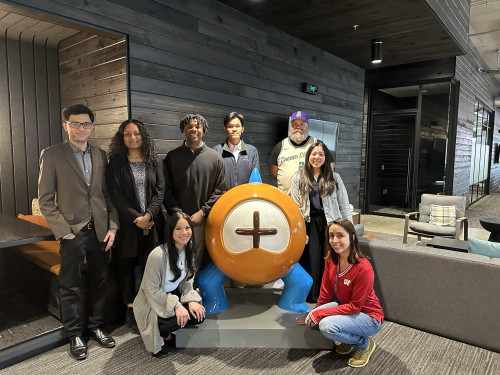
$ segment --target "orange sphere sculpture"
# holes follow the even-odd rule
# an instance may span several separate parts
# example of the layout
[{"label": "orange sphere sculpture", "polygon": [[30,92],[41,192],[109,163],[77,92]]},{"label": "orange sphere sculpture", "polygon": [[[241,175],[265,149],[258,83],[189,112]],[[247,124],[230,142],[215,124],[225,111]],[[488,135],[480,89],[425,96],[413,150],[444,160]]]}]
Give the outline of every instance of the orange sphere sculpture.
[{"label": "orange sphere sculpture", "polygon": [[213,261],[224,274],[234,280],[251,285],[259,285],[271,282],[286,275],[292,266],[298,262],[303,251],[306,239],[306,232],[304,220],[299,209],[293,200],[285,193],[273,186],[262,183],[249,183],[232,188],[221,196],[213,207],[207,219],[205,234],[206,245]]}]

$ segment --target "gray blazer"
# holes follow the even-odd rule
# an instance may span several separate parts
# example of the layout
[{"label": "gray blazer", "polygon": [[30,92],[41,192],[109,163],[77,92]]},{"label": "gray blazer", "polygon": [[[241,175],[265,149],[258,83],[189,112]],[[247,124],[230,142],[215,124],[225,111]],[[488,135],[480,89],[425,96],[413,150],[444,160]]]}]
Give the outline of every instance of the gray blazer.
[{"label": "gray blazer", "polygon": [[161,339],[158,322],[158,317],[169,318],[175,316],[175,308],[180,304],[185,304],[189,302],[196,302],[201,303],[202,299],[200,295],[193,287],[194,276],[189,279],[185,278],[179,284],[178,289],[181,293],[181,299],[174,294],[164,292],[165,279],[168,262],[168,253],[165,245],[154,248],[148,258],[139,291],[133,303],[133,307],[134,313],[139,330],[147,351],[155,354],[161,350]]},{"label": "gray blazer", "polygon": [[38,188],[38,195],[40,208],[57,240],[70,232],[76,235],[93,216],[97,236],[99,241],[103,241],[108,229],[117,229],[119,225],[118,214],[108,194],[105,179],[105,173],[107,162],[105,152],[96,146],[91,145],[92,171],[90,188],[86,183],[85,178],[77,162],[73,152],[68,142],[64,142],[45,149],[41,152],[40,161],[40,168]]}]

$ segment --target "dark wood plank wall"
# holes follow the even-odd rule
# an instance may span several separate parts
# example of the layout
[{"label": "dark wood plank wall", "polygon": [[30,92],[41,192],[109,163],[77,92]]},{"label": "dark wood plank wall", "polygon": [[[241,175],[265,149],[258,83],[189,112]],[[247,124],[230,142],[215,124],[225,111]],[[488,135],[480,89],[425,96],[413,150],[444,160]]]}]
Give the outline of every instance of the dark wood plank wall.
[{"label": "dark wood plank wall", "polygon": [[[270,182],[267,160],[274,145],[285,132],[288,116],[297,109],[308,110],[310,117],[340,123],[340,137],[337,155],[337,169],[346,183],[353,205],[358,205],[361,132],[364,78],[364,70],[260,22],[214,0],[187,2],[179,0],[165,1],[103,0],[75,0],[70,2],[51,0],[21,0],[7,3],[27,6],[57,16],[129,35],[130,85],[130,104],[132,115],[149,125],[162,155],[181,144],[183,137],[178,128],[179,120],[188,112],[199,112],[209,120],[210,130],[205,139],[210,146],[224,140],[222,118],[232,109],[243,113],[247,119],[244,139],[259,149],[264,182]],[[96,128],[96,137],[108,137],[122,115],[116,112],[100,113],[99,122],[105,117],[110,119],[109,132],[104,126]],[[320,93],[314,96],[301,92],[302,83],[307,81],[319,84]],[[120,70],[124,67],[117,62],[116,70]]]},{"label": "dark wood plank wall", "polygon": [[470,0],[424,0],[424,1],[432,11],[441,21],[448,30],[449,33],[452,37],[460,46],[464,53],[468,51],[469,37]]},{"label": "dark wood plank wall", "polygon": [[[455,168],[453,188],[453,194],[467,196],[469,191],[472,145],[472,131],[474,115],[474,102],[477,100],[481,101],[490,110],[495,111],[495,118],[493,143],[500,143],[500,111],[494,107],[494,98],[498,93],[498,84],[493,75],[486,74],[478,72],[478,67],[484,67],[485,65],[477,50],[470,43],[468,55],[457,57],[456,72],[456,79],[460,81],[460,93],[458,111],[458,119],[455,158]],[[500,164],[491,164],[490,185],[490,192],[500,186]],[[491,159],[493,163],[493,156]]]},{"label": "dark wood plank wall", "polygon": [[[115,133],[120,123],[128,118],[127,81],[126,68],[127,64],[126,53],[126,39],[122,37],[110,38],[86,32],[80,32],[61,41],[58,46],[61,99],[61,108],[70,105],[80,103],[89,107],[95,114],[95,121],[90,140],[94,144],[106,150],[112,137]],[[63,131],[63,139],[67,139],[67,134]]]},{"label": "dark wood plank wall", "polygon": [[59,94],[57,66],[50,63],[57,59],[57,49],[46,42],[47,38],[38,37],[34,34],[22,34],[13,29],[8,29],[0,37],[0,131],[2,135],[0,139],[0,212],[12,214],[31,213],[31,199],[37,197],[38,160],[40,151],[51,144],[60,142],[61,134],[58,124],[60,124]]}]

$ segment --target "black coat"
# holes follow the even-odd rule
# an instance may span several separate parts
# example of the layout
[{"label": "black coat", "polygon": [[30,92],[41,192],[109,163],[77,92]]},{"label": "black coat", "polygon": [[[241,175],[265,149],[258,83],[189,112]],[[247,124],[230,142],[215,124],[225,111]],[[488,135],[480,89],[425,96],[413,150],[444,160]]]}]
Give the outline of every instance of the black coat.
[{"label": "black coat", "polygon": [[133,222],[137,217],[142,216],[140,205],[136,195],[135,182],[130,165],[127,158],[118,156],[110,160],[106,171],[106,175],[109,194],[119,214],[120,226],[117,235],[117,247],[119,255],[125,257],[134,257],[140,255],[146,255],[157,245],[164,242],[163,234],[164,230],[165,222],[161,207],[165,186],[161,164],[155,165],[148,165],[146,169],[146,212],[150,212],[155,224],[149,232],[145,246],[142,250],[138,248],[139,241],[138,240],[143,234],[143,230],[136,226]]}]

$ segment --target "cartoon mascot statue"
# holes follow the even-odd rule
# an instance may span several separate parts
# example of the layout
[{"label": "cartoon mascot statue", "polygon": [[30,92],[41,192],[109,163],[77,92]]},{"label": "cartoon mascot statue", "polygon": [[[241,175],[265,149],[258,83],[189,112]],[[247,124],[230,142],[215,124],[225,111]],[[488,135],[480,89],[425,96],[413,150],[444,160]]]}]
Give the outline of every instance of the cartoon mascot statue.
[{"label": "cartoon mascot statue", "polygon": [[273,186],[262,183],[258,170],[254,169],[249,183],[232,188],[221,196],[213,207],[207,219],[205,234],[206,245],[213,261],[198,274],[198,284],[207,313],[218,313],[230,307],[222,284],[227,277],[251,285],[260,285],[274,281],[280,278],[284,281],[285,286],[278,304],[284,310],[295,312],[304,312],[308,310],[305,300],[312,284],[312,278],[298,263],[304,248],[306,240],[305,223],[298,207],[288,195]]}]

